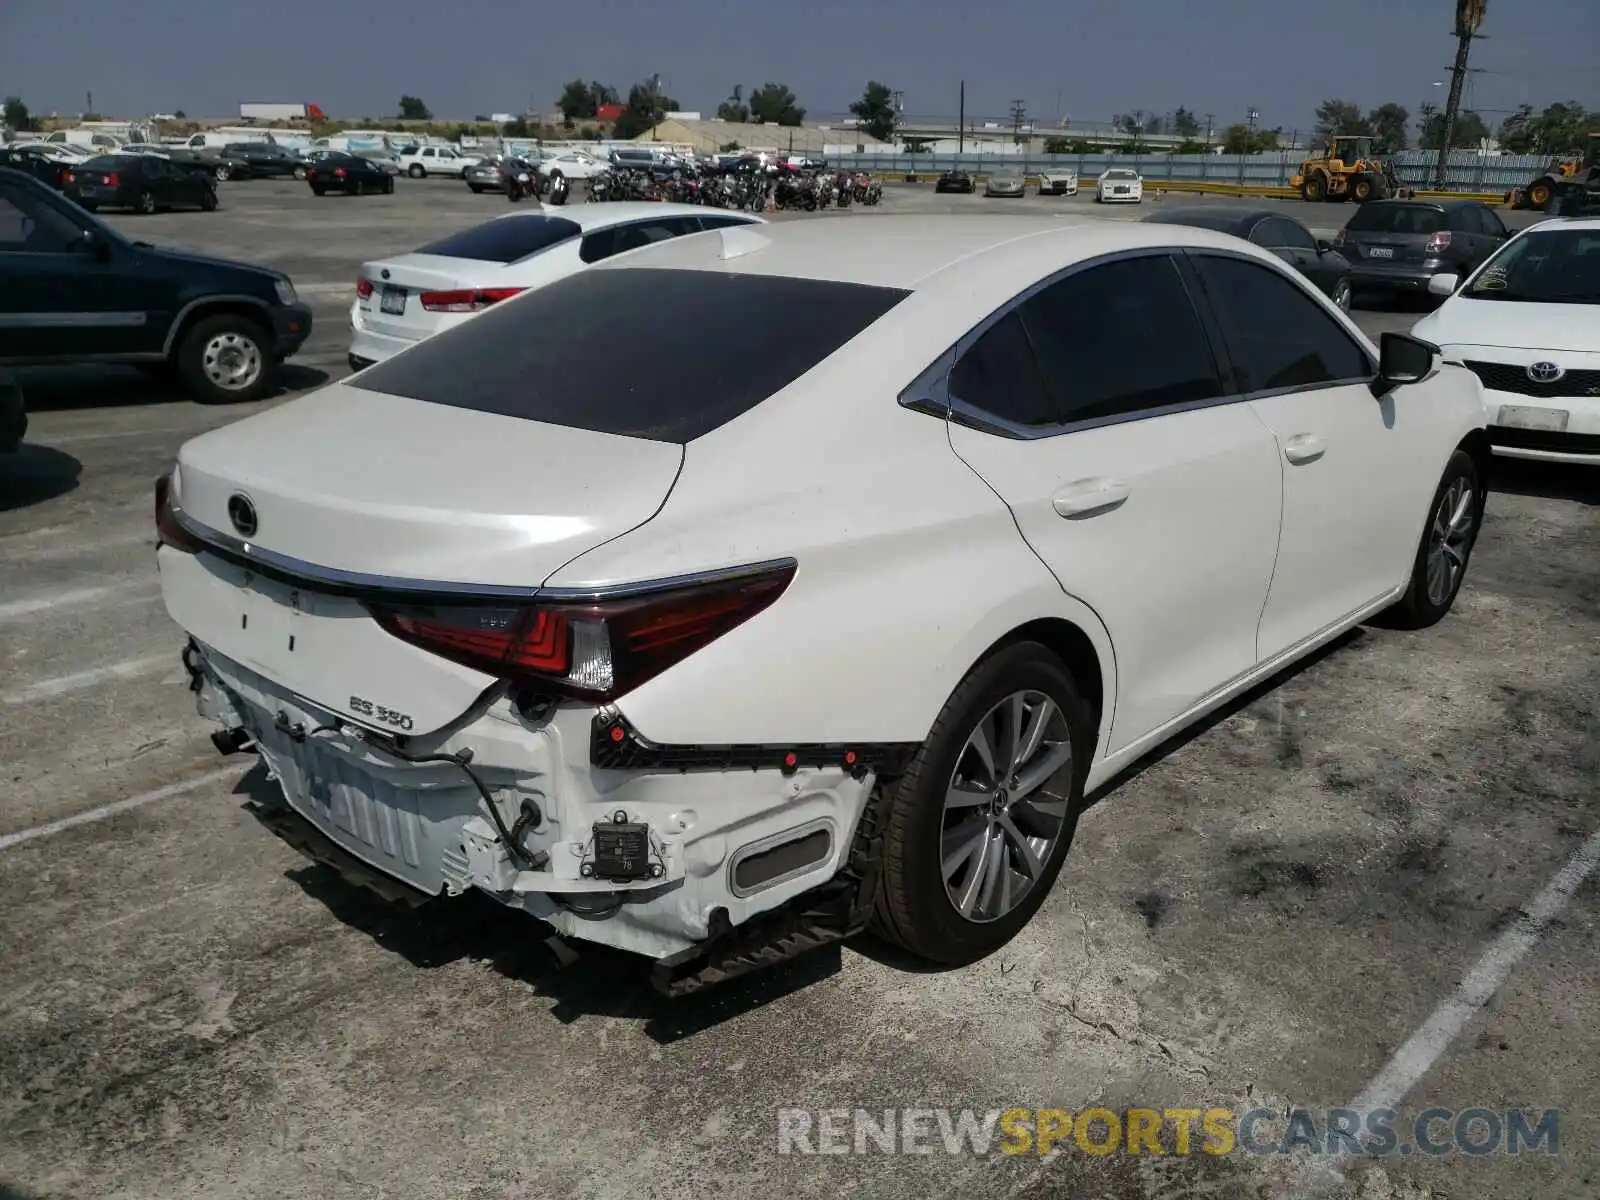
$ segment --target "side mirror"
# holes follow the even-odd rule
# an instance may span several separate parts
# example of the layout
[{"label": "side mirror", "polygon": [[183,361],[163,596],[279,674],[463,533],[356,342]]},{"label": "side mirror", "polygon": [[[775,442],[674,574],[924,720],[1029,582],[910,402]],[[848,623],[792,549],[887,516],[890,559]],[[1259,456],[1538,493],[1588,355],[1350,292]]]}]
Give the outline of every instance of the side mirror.
[{"label": "side mirror", "polygon": [[1324,254],[1332,251],[1333,247],[1329,241],[1320,238],[1316,240],[1316,248],[1319,254]]},{"label": "side mirror", "polygon": [[80,251],[102,261],[109,259],[111,248],[107,241],[96,231],[92,229],[84,229],[81,234]]},{"label": "side mirror", "polygon": [[1372,388],[1375,395],[1381,397],[1396,387],[1417,382],[1427,377],[1434,370],[1440,351],[1436,345],[1408,335],[1394,332],[1384,332],[1381,337],[1379,371]]},{"label": "side mirror", "polygon": [[1431,296],[1447,297],[1454,294],[1461,282],[1459,275],[1451,273],[1431,275],[1428,285],[1428,291]]}]

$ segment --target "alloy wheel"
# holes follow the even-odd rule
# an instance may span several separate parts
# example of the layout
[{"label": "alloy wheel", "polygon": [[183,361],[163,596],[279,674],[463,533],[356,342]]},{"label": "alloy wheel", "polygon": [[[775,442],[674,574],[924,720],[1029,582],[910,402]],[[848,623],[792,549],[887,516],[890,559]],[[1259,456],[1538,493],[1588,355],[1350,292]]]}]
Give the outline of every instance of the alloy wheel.
[{"label": "alloy wheel", "polygon": [[248,336],[235,332],[226,332],[213,337],[206,343],[201,359],[202,368],[208,380],[217,387],[227,391],[241,391],[255,384],[263,369],[263,361],[260,349]]},{"label": "alloy wheel", "polygon": [[999,702],[976,724],[959,753],[945,795],[941,839],[941,873],[950,902],[964,919],[979,924],[997,920],[1011,911],[1039,885],[1066,825],[1073,768],[1069,726],[1060,707],[1043,691],[1017,691]]},{"label": "alloy wheel", "polygon": [[1426,570],[1427,599],[1435,606],[1442,605],[1449,600],[1458,586],[1465,567],[1475,528],[1475,513],[1476,496],[1471,481],[1464,477],[1457,477],[1442,496],[1430,528]]},{"label": "alloy wheel", "polygon": [[1352,287],[1348,279],[1342,279],[1336,285],[1333,295],[1333,299],[1337,307],[1346,312],[1350,310],[1352,302]]}]

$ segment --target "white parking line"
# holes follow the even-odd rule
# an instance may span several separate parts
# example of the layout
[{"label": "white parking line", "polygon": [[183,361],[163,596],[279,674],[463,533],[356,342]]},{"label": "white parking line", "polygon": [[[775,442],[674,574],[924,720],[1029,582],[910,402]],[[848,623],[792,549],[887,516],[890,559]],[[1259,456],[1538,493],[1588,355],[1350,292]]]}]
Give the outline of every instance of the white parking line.
[{"label": "white parking line", "polygon": [[317,281],[313,282],[295,282],[294,287],[299,296],[313,298],[344,297],[354,300],[355,292],[355,280],[332,282]]},{"label": "white parking line", "polygon": [[[1561,913],[1579,887],[1600,867],[1600,830],[1595,831],[1532,901],[1521,908],[1513,922],[1486,950],[1455,990],[1395,1053],[1349,1107],[1360,1112],[1395,1108],[1426,1074],[1476,1014],[1483,1009],[1506,982],[1514,968],[1541,941],[1551,921]],[[1332,1159],[1314,1160],[1300,1182],[1307,1184],[1318,1175],[1327,1183],[1335,1182],[1354,1156],[1347,1147]],[[1299,1197],[1305,1193],[1295,1190],[1285,1194]]]},{"label": "white parking line", "polygon": [[56,834],[75,827],[95,822],[163,800],[186,794],[220,781],[238,776],[240,769],[236,765],[214,771],[182,783],[174,784],[108,804],[79,814],[13,833],[0,836],[0,851]]},{"label": "white parking line", "polygon": [[136,586],[118,585],[66,590],[0,605],[0,623],[64,608],[93,602],[123,592],[136,596],[155,593],[159,586],[153,581],[142,581]]},{"label": "white parking line", "polygon": [[42,681],[14,691],[0,693],[0,704],[13,705],[58,697],[108,680],[136,678],[154,673],[174,665],[174,654],[167,654],[130,660]]}]

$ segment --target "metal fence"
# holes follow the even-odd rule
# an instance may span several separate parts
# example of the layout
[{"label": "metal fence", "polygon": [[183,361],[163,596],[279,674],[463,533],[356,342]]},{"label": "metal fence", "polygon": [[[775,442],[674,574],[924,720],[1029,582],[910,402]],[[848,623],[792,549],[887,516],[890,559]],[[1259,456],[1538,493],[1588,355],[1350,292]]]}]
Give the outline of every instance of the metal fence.
[{"label": "metal fence", "polygon": [[[1179,154],[1165,155],[1138,155],[1095,153],[1058,155],[980,153],[960,155],[903,152],[895,154],[832,156],[829,165],[889,175],[908,173],[927,175],[958,168],[977,174],[992,172],[1002,166],[1019,168],[1029,175],[1049,167],[1074,169],[1083,181],[1094,177],[1110,167],[1136,167],[1147,180],[1205,181],[1242,186],[1287,186],[1305,157],[1301,152],[1251,155]],[[1522,155],[1485,156],[1469,151],[1453,151],[1447,165],[1447,188],[1467,192],[1501,192],[1530,180],[1549,163],[1548,156]],[[1391,159],[1403,184],[1430,189],[1435,183],[1436,152],[1405,150]]]}]

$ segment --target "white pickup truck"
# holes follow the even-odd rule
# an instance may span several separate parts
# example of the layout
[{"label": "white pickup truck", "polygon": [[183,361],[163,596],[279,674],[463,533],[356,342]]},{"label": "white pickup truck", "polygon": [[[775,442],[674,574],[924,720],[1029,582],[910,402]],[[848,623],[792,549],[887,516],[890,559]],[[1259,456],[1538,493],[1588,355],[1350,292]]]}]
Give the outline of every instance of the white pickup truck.
[{"label": "white pickup truck", "polygon": [[422,178],[431,174],[444,175],[461,178],[468,167],[480,161],[480,157],[463,155],[453,146],[410,146],[398,152],[401,170],[413,178]]}]

